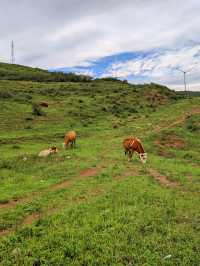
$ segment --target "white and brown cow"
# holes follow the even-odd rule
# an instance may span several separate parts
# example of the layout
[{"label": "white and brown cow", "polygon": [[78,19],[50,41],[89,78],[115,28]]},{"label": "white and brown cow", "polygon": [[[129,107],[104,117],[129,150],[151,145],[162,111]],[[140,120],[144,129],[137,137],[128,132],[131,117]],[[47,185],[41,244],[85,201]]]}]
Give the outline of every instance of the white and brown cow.
[{"label": "white and brown cow", "polygon": [[139,154],[140,160],[143,162],[141,163],[146,163],[147,158],[147,154],[144,150],[140,140],[138,138],[134,137],[130,137],[123,140],[123,146],[125,151],[125,155],[128,155],[129,159],[129,161],[132,157],[134,152],[136,152]]}]

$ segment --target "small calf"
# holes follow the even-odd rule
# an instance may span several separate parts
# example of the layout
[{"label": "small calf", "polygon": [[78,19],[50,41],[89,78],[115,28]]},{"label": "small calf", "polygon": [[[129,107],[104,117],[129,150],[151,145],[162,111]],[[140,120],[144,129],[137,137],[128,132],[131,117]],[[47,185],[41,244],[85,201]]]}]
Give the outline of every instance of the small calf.
[{"label": "small calf", "polygon": [[54,146],[48,149],[44,150],[43,150],[37,155],[40,157],[46,157],[50,155],[58,152],[58,151],[57,147]]}]

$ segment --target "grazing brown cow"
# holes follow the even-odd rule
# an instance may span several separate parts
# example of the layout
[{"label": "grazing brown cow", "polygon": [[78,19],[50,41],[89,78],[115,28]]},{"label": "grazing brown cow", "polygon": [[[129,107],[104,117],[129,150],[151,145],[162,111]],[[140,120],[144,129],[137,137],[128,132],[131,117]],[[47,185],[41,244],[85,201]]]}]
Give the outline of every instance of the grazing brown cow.
[{"label": "grazing brown cow", "polygon": [[48,102],[40,102],[40,106],[44,107],[48,107]]},{"label": "grazing brown cow", "polygon": [[123,144],[125,152],[125,156],[127,154],[129,158],[129,160],[131,159],[134,152],[135,151],[139,154],[140,160],[143,162],[141,163],[146,163],[147,155],[144,150],[142,146],[141,142],[138,138],[134,137],[132,137],[124,139]]},{"label": "grazing brown cow", "polygon": [[57,153],[58,151],[57,147],[54,146],[48,149],[44,150],[43,150],[37,155],[40,157],[46,157],[54,153]]},{"label": "grazing brown cow", "polygon": [[69,145],[73,148],[75,147],[76,139],[76,132],[74,131],[69,131],[65,136],[64,140],[63,147],[66,149],[69,144],[71,144]]}]

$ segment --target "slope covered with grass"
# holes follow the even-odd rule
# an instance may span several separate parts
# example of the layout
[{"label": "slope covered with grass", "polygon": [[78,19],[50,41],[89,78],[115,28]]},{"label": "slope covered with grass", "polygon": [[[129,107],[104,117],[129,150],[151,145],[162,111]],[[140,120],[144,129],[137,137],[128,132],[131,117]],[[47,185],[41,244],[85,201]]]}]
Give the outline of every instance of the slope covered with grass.
[{"label": "slope covered with grass", "polygon": [[79,82],[89,81],[92,79],[88,76],[82,75],[77,75],[72,73],[52,72],[38,68],[33,68],[21,65],[13,64],[1,63],[0,61],[0,80],[18,80],[29,81],[50,82],[59,82],[70,81]]},{"label": "slope covered with grass", "polygon": [[[137,86],[115,81],[98,80],[90,82],[45,83],[18,81],[0,81],[0,152],[1,156],[0,167],[0,260],[2,265],[182,265],[199,265],[200,250],[199,221],[200,158],[199,133],[200,113],[199,98],[185,99],[164,87],[154,84]],[[142,165],[136,154],[130,163],[125,157],[122,146],[122,139],[133,134],[140,138],[148,155],[147,165]],[[63,135],[71,128],[78,132],[77,147],[73,150],[62,150]],[[37,156],[40,150],[47,148],[55,144],[59,149],[59,154],[47,158],[41,158]],[[38,104],[42,101],[48,102],[49,108],[43,108]],[[41,112],[39,116],[33,110],[34,104]]]}]

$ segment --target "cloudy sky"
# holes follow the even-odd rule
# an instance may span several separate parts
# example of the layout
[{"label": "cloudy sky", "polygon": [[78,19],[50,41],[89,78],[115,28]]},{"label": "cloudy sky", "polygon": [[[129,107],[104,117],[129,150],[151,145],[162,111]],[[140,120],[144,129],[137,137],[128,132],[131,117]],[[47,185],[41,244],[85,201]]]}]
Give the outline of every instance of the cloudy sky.
[{"label": "cloudy sky", "polygon": [[10,62],[10,41],[14,39],[16,63],[36,67],[48,69],[60,69],[64,71],[73,71],[99,77],[113,76],[136,83],[157,82],[167,85],[172,88],[183,89],[183,75],[178,69],[188,71],[187,78],[190,90],[200,90],[200,0],[194,0],[117,0],[0,0],[0,61]]}]

